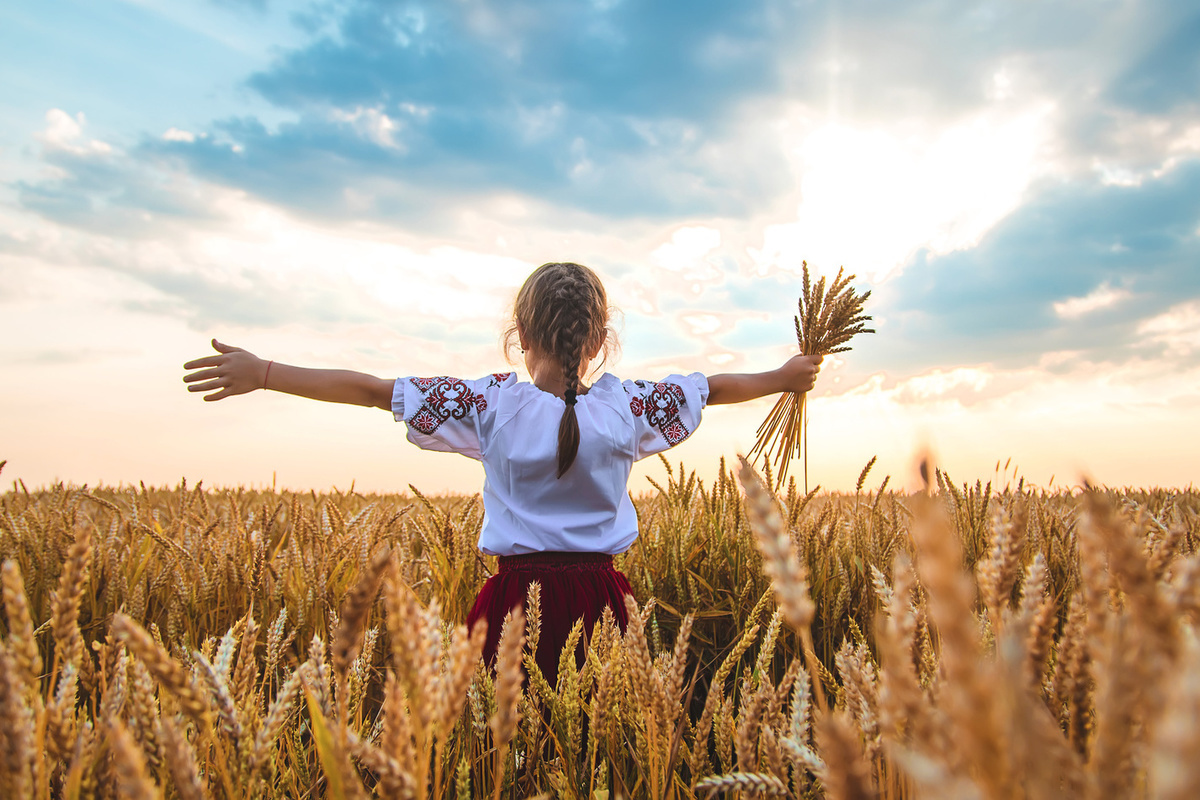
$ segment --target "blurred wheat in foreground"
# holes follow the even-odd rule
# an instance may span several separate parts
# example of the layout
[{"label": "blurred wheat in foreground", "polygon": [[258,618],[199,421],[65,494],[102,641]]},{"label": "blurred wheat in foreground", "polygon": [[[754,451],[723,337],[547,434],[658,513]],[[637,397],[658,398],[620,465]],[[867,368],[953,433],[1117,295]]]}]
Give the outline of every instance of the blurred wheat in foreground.
[{"label": "blurred wheat in foreground", "polygon": [[476,591],[495,564],[473,548],[481,519],[477,498],[275,493],[243,490],[56,487],[0,495],[3,627],[0,643],[0,798],[469,798],[473,797],[1190,798],[1200,796],[1200,650],[1195,624],[1200,602],[1200,496],[1189,490],[1059,492],[958,484],[936,470],[930,490],[914,496],[869,489],[841,495],[777,494],[745,464],[737,476],[723,467],[715,484],[706,486],[680,467],[638,503],[643,537],[619,562],[636,589],[623,635],[608,618],[585,641],[579,628],[562,655],[558,686],[550,686],[532,658],[542,622],[538,591],[505,623],[495,675],[480,665],[482,634],[461,625]]}]

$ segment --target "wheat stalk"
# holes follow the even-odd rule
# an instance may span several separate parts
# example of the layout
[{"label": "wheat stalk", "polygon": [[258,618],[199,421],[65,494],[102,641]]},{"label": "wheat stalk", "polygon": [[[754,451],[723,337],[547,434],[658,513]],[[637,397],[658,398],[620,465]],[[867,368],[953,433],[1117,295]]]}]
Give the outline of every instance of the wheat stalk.
[{"label": "wheat stalk", "polygon": [[[834,354],[851,350],[847,343],[857,333],[874,333],[866,324],[872,318],[863,313],[864,304],[872,292],[859,294],[849,285],[856,275],[844,275],[841,267],[827,288],[825,276],[814,284],[810,280],[808,266],[804,261],[802,291],[798,303],[799,314],[795,317],[795,330],[801,354],[810,356]],[[761,455],[768,464],[773,464],[776,472],[776,485],[784,486],[792,459],[804,457],[804,484],[806,494],[808,490],[805,428],[807,421],[806,394],[788,392],[782,394],[756,433],[757,439],[749,454],[756,462]]]}]

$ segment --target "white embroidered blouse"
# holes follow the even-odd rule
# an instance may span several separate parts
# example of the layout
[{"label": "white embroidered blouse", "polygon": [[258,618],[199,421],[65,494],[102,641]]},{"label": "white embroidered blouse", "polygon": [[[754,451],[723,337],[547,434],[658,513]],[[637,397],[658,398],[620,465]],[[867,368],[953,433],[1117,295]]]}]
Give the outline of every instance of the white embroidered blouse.
[{"label": "white embroidered blouse", "polygon": [[483,496],[485,514],[478,547],[488,555],[510,555],[554,551],[618,554],[629,548],[638,535],[636,514],[626,486],[633,462],[665,450],[686,439],[699,423],[710,391],[704,374],[672,375],[660,382],[623,381],[607,372],[577,399],[576,413],[581,433],[577,459],[561,478],[556,478],[558,429],[565,401],[507,373],[498,373],[475,381],[446,377],[396,379],[391,405],[396,420],[407,423],[409,440],[423,449],[459,453],[483,462],[485,477]]}]

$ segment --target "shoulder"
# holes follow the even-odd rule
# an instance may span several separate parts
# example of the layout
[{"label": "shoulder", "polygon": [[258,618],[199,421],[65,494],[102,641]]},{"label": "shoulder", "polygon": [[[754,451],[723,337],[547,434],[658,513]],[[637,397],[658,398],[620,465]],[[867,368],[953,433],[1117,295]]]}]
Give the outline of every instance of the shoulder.
[{"label": "shoulder", "polygon": [[480,379],[464,379],[452,376],[414,377],[404,379],[423,395],[428,396],[456,398],[482,395],[493,390],[514,387],[519,384],[513,371],[505,373],[493,373]]}]

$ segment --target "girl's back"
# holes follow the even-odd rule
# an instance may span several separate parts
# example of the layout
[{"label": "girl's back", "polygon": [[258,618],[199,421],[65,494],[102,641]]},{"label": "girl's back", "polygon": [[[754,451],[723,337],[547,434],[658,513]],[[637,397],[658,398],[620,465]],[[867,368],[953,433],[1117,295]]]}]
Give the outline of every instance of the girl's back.
[{"label": "girl's back", "polygon": [[508,373],[468,382],[449,377],[398,380],[392,406],[397,420],[408,422],[409,439],[422,448],[460,453],[482,461],[485,469],[484,504],[486,513],[479,545],[486,554],[509,556],[536,552],[585,552],[615,554],[625,551],[637,537],[637,519],[626,487],[633,462],[662,451],[686,438],[697,426],[709,391],[704,375],[672,376],[660,382],[624,381],[606,373],[587,392],[576,397],[575,413],[579,442],[574,462],[561,476],[557,474],[559,445],[558,426],[554,424],[564,413],[566,401]]}]

